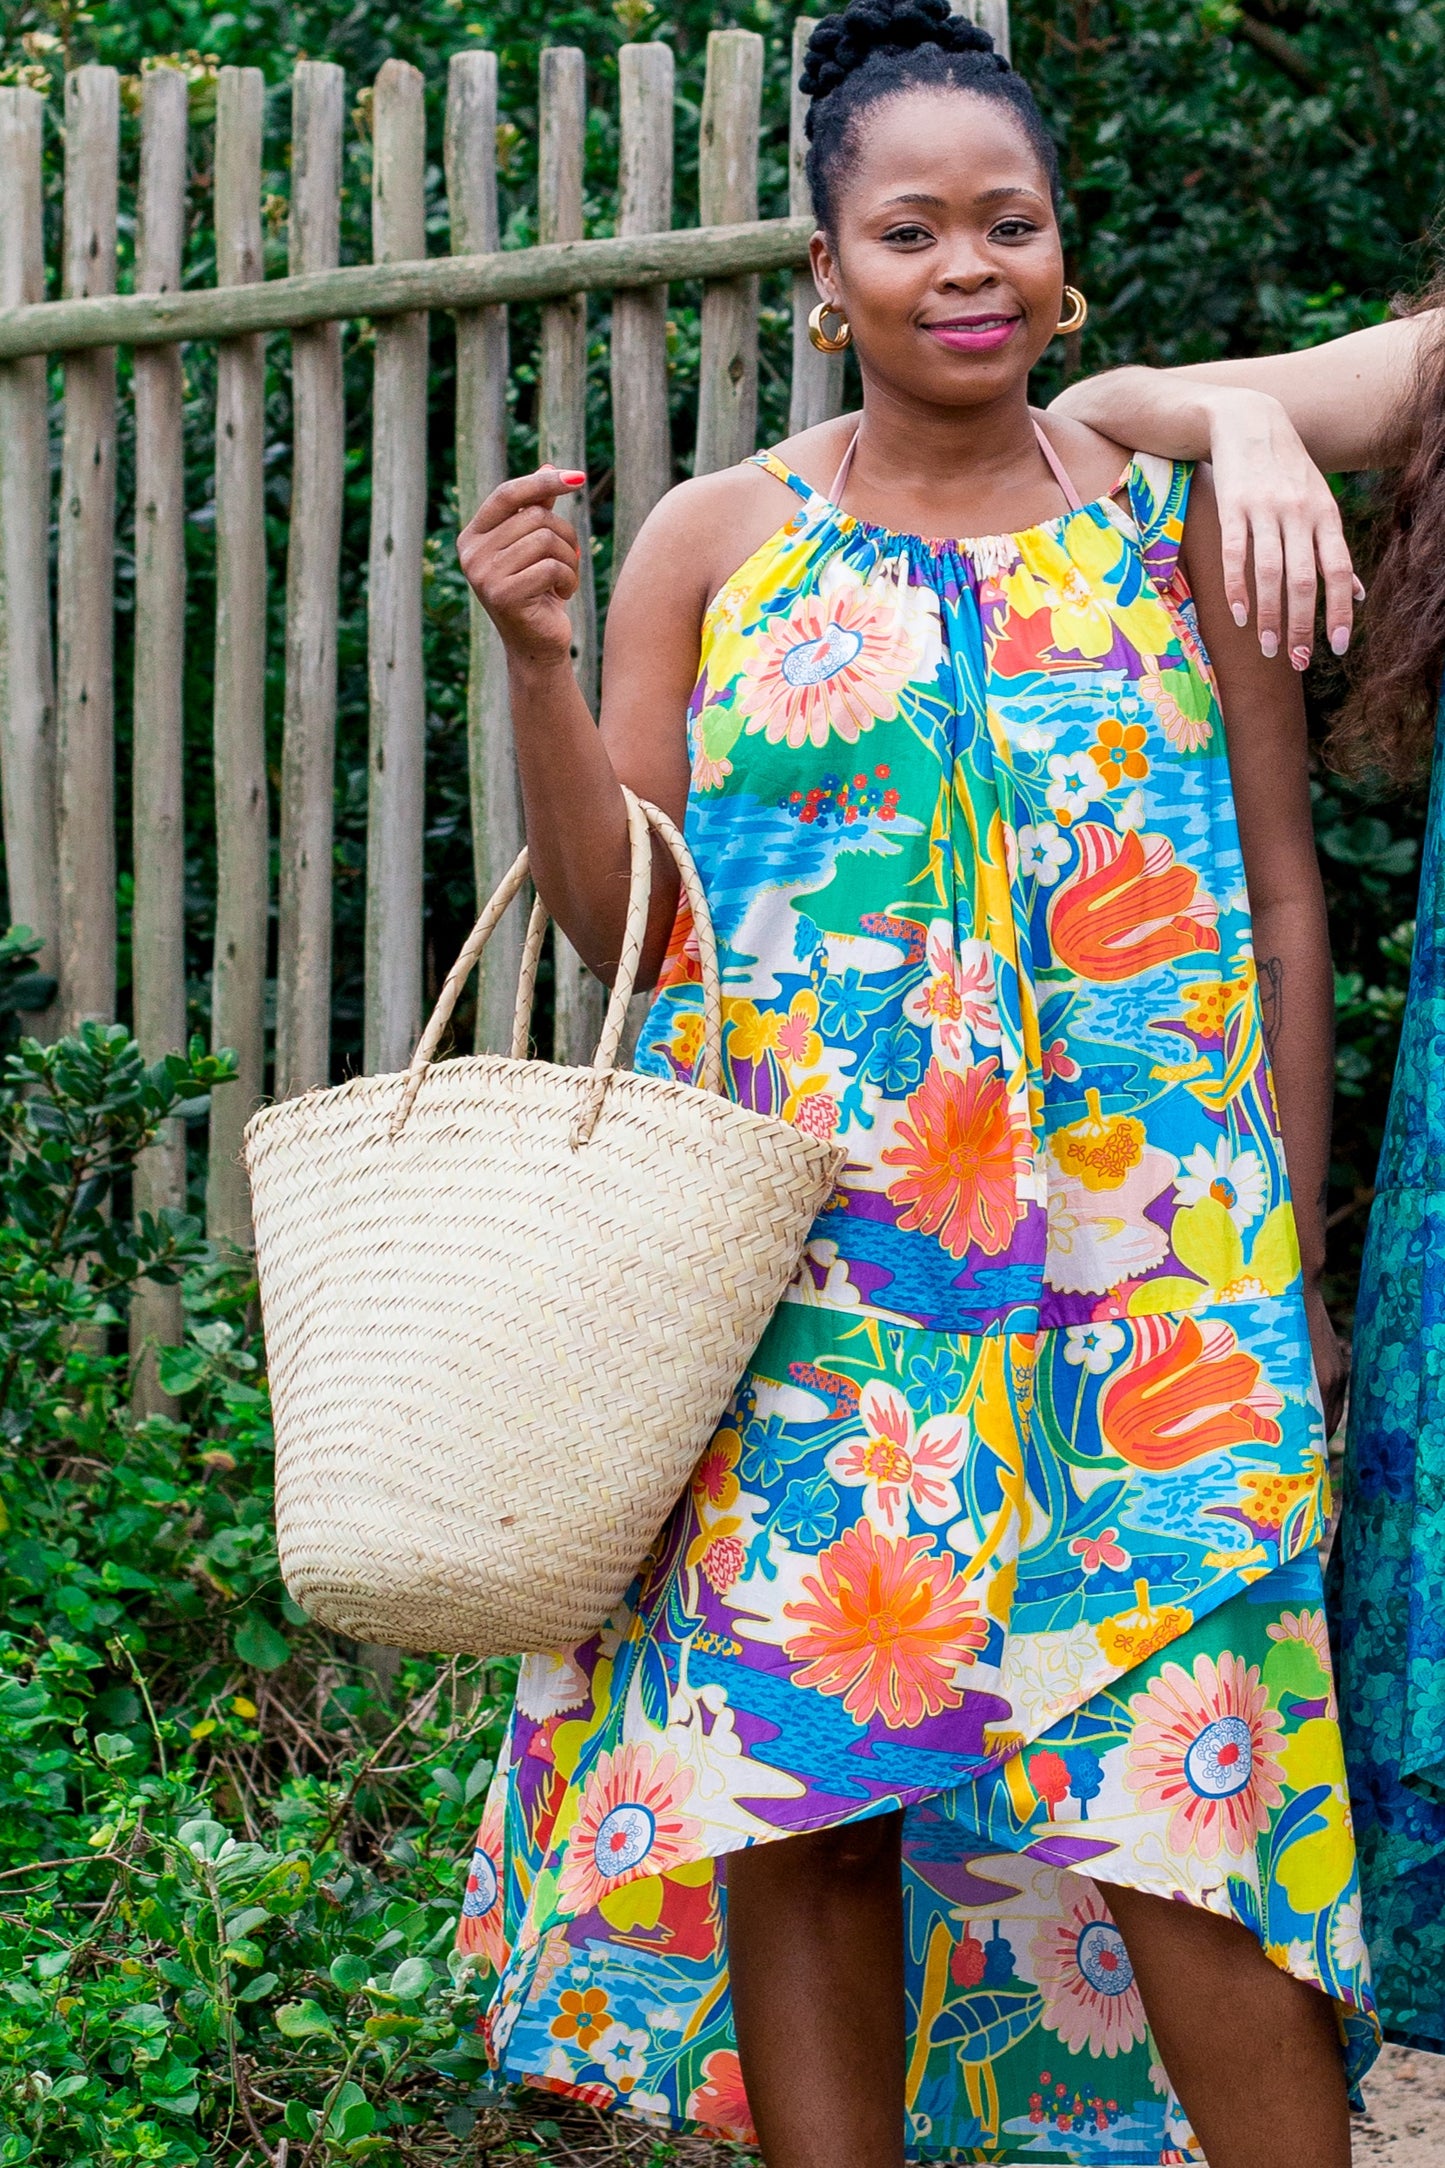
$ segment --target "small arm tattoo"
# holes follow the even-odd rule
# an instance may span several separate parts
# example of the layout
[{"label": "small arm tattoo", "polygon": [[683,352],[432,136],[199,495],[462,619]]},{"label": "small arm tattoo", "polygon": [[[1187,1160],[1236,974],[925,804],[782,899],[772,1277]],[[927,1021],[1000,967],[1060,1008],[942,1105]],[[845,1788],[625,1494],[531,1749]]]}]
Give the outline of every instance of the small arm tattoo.
[{"label": "small arm tattoo", "polygon": [[1264,1035],[1271,1058],[1275,1055],[1284,1017],[1284,965],[1282,957],[1274,956],[1258,961],[1258,978]]}]

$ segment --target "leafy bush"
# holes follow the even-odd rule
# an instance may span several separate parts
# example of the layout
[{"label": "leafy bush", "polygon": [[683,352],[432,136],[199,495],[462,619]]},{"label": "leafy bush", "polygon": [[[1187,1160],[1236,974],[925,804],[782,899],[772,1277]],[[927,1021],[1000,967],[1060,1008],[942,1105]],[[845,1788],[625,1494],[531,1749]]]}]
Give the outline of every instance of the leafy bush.
[{"label": "leafy bush", "polygon": [[[493,1762],[508,1680],[477,1665],[407,1662],[389,1679],[309,1624],[280,1591],[271,1521],[269,1420],[248,1266],[217,1255],[185,1214],[127,1219],[124,1192],[132,1159],[171,1115],[199,1115],[234,1065],[199,1048],[147,1068],[123,1028],[90,1026],[49,1048],[25,1039],[0,1080],[0,1436],[0,1617],[0,2163],[274,2162],[284,2138],[295,2161],[455,2159],[481,2071],[474,1995],[450,1956],[463,1854]],[[133,1417],[120,1329],[126,1296],[140,1278],[184,1281],[189,1336],[160,1368],[184,1415]]]}]

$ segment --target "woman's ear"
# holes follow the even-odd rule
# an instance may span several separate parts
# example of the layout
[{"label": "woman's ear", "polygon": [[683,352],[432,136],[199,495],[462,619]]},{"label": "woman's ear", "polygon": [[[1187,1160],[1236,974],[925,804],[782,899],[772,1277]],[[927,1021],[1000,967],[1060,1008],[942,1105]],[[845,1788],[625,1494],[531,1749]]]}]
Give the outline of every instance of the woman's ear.
[{"label": "woman's ear", "polygon": [[837,260],[832,244],[827,234],[821,228],[812,235],[809,245],[810,263],[815,286],[820,299],[836,304],[840,298],[837,280]]}]

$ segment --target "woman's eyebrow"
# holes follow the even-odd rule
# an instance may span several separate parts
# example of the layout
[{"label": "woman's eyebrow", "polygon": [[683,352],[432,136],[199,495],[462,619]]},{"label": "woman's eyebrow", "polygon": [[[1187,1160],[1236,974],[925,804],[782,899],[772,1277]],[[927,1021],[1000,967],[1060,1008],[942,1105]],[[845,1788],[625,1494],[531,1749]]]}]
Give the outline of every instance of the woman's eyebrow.
[{"label": "woman's eyebrow", "polygon": [[[1012,184],[1002,184],[979,193],[971,199],[975,205],[986,205],[1020,197],[1027,197],[1041,204],[1045,199],[1038,191],[1021,182]],[[934,193],[923,191],[905,191],[885,198],[882,208],[907,205],[943,210],[948,207],[946,199]]]}]

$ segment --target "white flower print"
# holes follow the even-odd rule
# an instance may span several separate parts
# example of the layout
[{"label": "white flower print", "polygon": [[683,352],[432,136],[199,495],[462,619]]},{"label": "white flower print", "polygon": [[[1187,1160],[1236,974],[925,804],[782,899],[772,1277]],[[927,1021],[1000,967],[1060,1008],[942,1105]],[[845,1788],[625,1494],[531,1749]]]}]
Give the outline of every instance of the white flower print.
[{"label": "white flower print", "polygon": [[863,1388],[858,1411],[865,1435],[848,1437],[827,1455],[826,1469],[836,1483],[864,1489],[863,1511],[870,1524],[891,1536],[906,1532],[911,1511],[927,1525],[938,1526],[961,1512],[961,1500],[954,1479],[964,1460],[969,1428],[963,1415],[934,1416],[915,1429],[913,1413],[901,1391],[872,1379]]},{"label": "white flower print", "polygon": [[1110,1368],[1113,1360],[1125,1345],[1127,1336],[1122,1326],[1108,1321],[1100,1321],[1066,1328],[1065,1362],[1095,1374],[1102,1374]]},{"label": "white flower print", "polygon": [[1084,814],[1091,803],[1105,794],[1107,786],[1098,767],[1085,751],[1065,755],[1053,754],[1047,764],[1050,779],[1045,792],[1046,801],[1058,820],[1067,825]]},{"label": "white flower print", "polygon": [[968,937],[955,949],[953,926],[947,921],[934,921],[928,929],[926,953],[930,976],[913,989],[905,1002],[906,1017],[934,1032],[941,1050],[958,1061],[966,1061],[970,1053],[969,1039],[986,1048],[1000,1045],[1002,1033],[997,1009],[993,951],[986,941]]},{"label": "white flower print", "polygon": [[645,2031],[614,2022],[596,2043],[593,2053],[608,2077],[623,2093],[630,2092],[645,2072],[648,2035]]},{"label": "white flower print", "polygon": [[1267,1179],[1261,1156],[1251,1150],[1238,1151],[1224,1138],[1220,1138],[1211,1153],[1207,1145],[1198,1145],[1189,1153],[1176,1185],[1180,1207],[1192,1206],[1209,1197],[1224,1205],[1235,1227],[1243,1231],[1262,1213],[1266,1201]]},{"label": "white flower print", "polygon": [[1056,733],[1054,729],[1035,722],[1028,722],[1013,732],[1013,744],[1020,750],[1033,753],[1045,753],[1051,751],[1056,739]]},{"label": "white flower print", "polygon": [[1053,887],[1070,856],[1070,848],[1055,822],[1023,825],[1018,832],[1019,860],[1020,872],[1026,877],[1033,877],[1041,887]]},{"label": "white flower print", "polygon": [[1145,802],[1142,789],[1135,787],[1115,810],[1116,825],[1121,830],[1142,830],[1146,816]]}]

